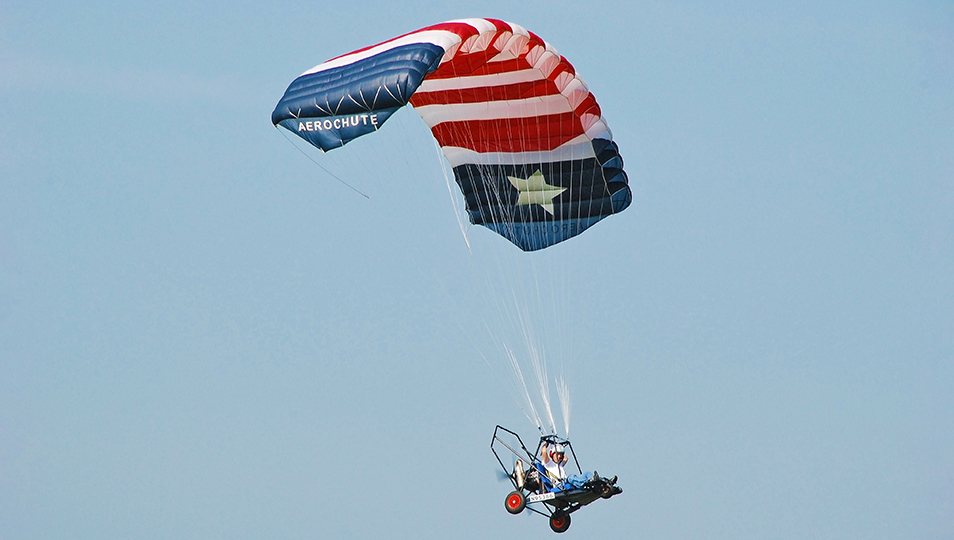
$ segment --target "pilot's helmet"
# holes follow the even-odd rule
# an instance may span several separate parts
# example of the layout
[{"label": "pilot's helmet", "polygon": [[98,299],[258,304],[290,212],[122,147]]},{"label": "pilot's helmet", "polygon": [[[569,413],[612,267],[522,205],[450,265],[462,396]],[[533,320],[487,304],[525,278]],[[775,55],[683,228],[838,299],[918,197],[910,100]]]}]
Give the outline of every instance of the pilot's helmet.
[{"label": "pilot's helmet", "polygon": [[550,451],[549,452],[551,457],[552,457],[556,454],[564,454],[565,452],[564,447],[561,443],[556,443],[550,447]]}]

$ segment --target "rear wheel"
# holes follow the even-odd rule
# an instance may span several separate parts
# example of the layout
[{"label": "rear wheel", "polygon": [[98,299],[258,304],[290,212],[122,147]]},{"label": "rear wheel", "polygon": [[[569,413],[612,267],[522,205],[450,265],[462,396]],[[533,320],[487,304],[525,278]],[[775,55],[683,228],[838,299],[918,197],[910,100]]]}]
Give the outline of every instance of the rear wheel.
[{"label": "rear wheel", "polygon": [[512,491],[507,497],[505,501],[505,506],[508,512],[512,514],[518,514],[522,512],[526,506],[527,501],[526,497],[522,491]]},{"label": "rear wheel", "polygon": [[561,511],[559,511],[550,516],[550,526],[553,531],[557,533],[565,532],[569,527],[571,522],[570,515]]}]

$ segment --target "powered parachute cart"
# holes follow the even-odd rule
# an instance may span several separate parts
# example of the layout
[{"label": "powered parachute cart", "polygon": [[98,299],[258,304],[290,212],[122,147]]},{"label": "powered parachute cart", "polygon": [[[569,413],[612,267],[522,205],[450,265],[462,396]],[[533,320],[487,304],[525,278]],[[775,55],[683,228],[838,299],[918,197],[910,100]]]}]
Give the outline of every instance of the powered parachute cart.
[{"label": "powered parachute cart", "polygon": [[[498,425],[495,429],[491,449],[514,489],[505,499],[505,509],[512,514],[518,514],[526,510],[548,517],[551,529],[558,533],[566,532],[570,525],[570,514],[599,499],[608,499],[623,492],[616,484],[616,478],[602,478],[596,473],[584,474],[570,442],[555,435],[545,435],[540,438],[535,452],[531,453],[516,433]],[[546,467],[541,458],[541,450],[560,445],[566,449],[566,457],[572,457],[572,463],[578,473],[567,478],[556,478]],[[570,459],[565,464],[570,466]],[[512,466],[506,465],[512,461]]]}]

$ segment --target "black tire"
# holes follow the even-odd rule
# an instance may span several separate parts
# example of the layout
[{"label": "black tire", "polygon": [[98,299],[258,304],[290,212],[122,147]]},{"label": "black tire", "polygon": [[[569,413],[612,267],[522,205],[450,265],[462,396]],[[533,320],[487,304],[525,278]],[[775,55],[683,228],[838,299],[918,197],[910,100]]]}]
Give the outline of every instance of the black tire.
[{"label": "black tire", "polygon": [[514,491],[509,494],[505,500],[505,507],[508,512],[512,514],[519,514],[525,509],[527,502],[526,497],[522,491]]},{"label": "black tire", "polygon": [[549,522],[551,530],[557,533],[563,533],[568,529],[571,523],[570,515],[561,511],[558,511],[551,515]]}]

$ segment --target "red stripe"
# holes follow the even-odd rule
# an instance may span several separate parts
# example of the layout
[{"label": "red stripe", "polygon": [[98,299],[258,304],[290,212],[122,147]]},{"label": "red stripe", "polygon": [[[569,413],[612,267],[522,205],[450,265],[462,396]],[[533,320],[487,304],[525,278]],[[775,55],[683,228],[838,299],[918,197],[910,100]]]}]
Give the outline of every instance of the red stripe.
[{"label": "red stripe", "polygon": [[567,73],[571,76],[575,76],[575,71],[573,67],[561,57],[561,61],[553,70],[548,77],[549,80],[555,80],[560,74]]},{"label": "red stripe", "polygon": [[483,20],[485,20],[494,24],[498,32],[513,32],[512,27],[506,22],[501,20],[488,18]]},{"label": "red stripe", "polygon": [[570,63],[566,58],[561,55],[561,59],[560,66],[564,66],[566,69],[564,70],[575,76],[576,76],[575,68]]},{"label": "red stripe", "polygon": [[584,114],[592,114],[601,117],[601,110],[592,93],[589,93],[583,100],[574,110],[574,114],[581,116]]},{"label": "red stripe", "polygon": [[[458,54],[450,61],[444,63],[435,71],[425,77],[427,79],[446,79],[467,76],[492,75],[525,70],[533,67],[526,58],[526,54],[512,60],[493,62],[486,62],[496,54],[486,55],[485,63],[481,64],[470,59],[473,55],[464,55]],[[553,80],[562,73],[568,73],[575,76],[575,68],[562,55],[558,64],[547,78]]]},{"label": "red stripe", "polygon": [[454,61],[447,62],[440,67],[435,71],[425,77],[427,79],[442,79],[453,78],[463,76],[488,75],[504,73],[528,69],[533,67],[522,57],[516,59],[487,63],[477,67],[468,72],[458,71],[453,67]]},{"label": "red stripe", "polygon": [[466,76],[474,74],[477,70],[486,65],[488,60],[498,55],[501,51],[491,48],[486,50],[473,53],[460,54],[456,54],[453,59],[444,63],[433,73],[425,78],[444,78]]},{"label": "red stripe", "polygon": [[554,83],[548,80],[540,80],[496,86],[424,92],[418,91],[412,96],[410,101],[413,106],[418,107],[426,105],[476,103],[509,100],[515,100],[552,95],[556,95],[560,93]]},{"label": "red stripe", "polygon": [[492,19],[484,19],[494,25],[496,30],[490,38],[489,46],[485,50],[465,53],[456,53],[453,58],[441,65],[436,78],[460,76],[468,75],[492,58],[498,55],[501,51],[500,44],[496,42],[502,32],[508,32],[512,33],[512,29],[508,24],[503,21]]},{"label": "red stripe", "polygon": [[552,150],[571,139],[584,133],[578,116],[572,112],[559,114],[525,118],[460,121],[456,122],[444,122],[433,127],[431,131],[441,146],[453,146],[466,148],[479,152],[519,152]]},{"label": "red stripe", "polygon": [[[522,70],[532,67],[526,60],[526,53],[535,46],[545,46],[544,42],[534,34],[530,33],[529,41],[516,59],[475,65],[467,59],[468,54],[458,54],[450,61],[444,63],[437,70],[425,77],[438,79],[449,78],[467,75],[489,75]],[[488,60],[497,54],[492,54],[485,59]],[[486,51],[481,51],[480,55],[485,56]]]}]

